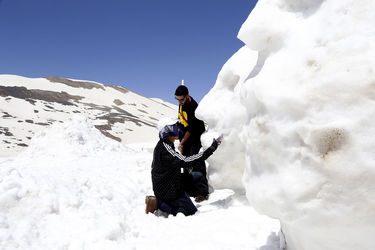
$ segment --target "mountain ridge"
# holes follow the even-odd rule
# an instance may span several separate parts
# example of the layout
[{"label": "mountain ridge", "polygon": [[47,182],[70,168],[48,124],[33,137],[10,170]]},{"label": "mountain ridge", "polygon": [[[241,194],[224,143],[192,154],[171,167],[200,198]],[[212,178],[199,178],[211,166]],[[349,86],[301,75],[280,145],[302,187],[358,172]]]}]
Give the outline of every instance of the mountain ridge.
[{"label": "mountain ridge", "polygon": [[80,80],[51,76],[40,78],[30,78],[14,75],[0,75],[0,117],[1,121],[0,130],[1,151],[0,156],[10,156],[15,155],[24,150],[35,133],[57,122],[63,122],[74,114],[80,114],[89,118],[95,127],[108,137],[124,144],[142,142],[150,142],[158,139],[155,126],[158,120],[164,116],[177,117],[177,106],[157,98],[147,98],[124,87],[104,84],[92,81]]}]

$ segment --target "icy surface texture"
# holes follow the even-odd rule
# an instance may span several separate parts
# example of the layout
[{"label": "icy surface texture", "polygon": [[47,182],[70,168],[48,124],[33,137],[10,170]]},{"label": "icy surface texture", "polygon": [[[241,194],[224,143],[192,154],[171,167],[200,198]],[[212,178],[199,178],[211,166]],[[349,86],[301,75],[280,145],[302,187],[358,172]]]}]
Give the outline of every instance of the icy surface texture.
[{"label": "icy surface texture", "polygon": [[[372,239],[375,234],[375,78],[375,25],[375,1],[329,0],[306,1],[286,0],[260,0],[240,30],[239,37],[245,44],[223,67],[213,88],[202,100],[197,111],[198,116],[207,121],[211,130],[218,134],[225,133],[224,141],[216,154],[211,157],[209,170],[211,183],[214,187],[227,188],[246,191],[248,199],[258,211],[281,220],[289,250],[354,249],[375,249],[375,244]],[[204,139],[206,146],[209,141]]]}]

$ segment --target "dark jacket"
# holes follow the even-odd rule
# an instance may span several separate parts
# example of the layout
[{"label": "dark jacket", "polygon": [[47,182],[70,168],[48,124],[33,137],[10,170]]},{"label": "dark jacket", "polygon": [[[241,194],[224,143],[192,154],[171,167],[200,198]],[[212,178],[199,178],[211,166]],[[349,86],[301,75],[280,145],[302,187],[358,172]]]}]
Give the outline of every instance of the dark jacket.
[{"label": "dark jacket", "polygon": [[206,160],[216,149],[218,145],[216,141],[208,148],[205,151],[192,156],[186,157],[181,155],[175,151],[173,145],[169,142],[165,140],[159,140],[154,150],[153,157],[152,168],[151,172],[152,176],[153,190],[156,197],[165,201],[170,201],[179,198],[184,192],[181,179],[181,168],[187,169],[198,163],[198,162]]},{"label": "dark jacket", "polygon": [[179,106],[179,111],[178,115],[182,125],[182,129],[184,133],[188,130],[191,134],[191,135],[188,139],[185,145],[194,144],[199,144],[200,146],[200,138],[203,132],[205,132],[205,126],[203,121],[196,118],[195,113],[195,111],[198,106],[197,102],[191,97],[191,102]]}]

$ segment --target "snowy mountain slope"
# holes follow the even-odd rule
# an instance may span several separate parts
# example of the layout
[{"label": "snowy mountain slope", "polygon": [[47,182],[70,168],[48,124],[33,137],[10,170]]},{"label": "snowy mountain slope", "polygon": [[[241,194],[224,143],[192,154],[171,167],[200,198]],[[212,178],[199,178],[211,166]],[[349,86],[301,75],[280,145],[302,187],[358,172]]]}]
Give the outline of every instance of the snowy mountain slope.
[{"label": "snowy mountain slope", "polygon": [[23,150],[29,143],[34,134],[46,127],[57,122],[62,123],[74,114],[80,114],[86,116],[93,121],[94,125],[106,136],[124,144],[138,142],[153,141],[157,139],[155,124],[162,116],[176,117],[177,106],[158,99],[149,99],[126,89],[122,87],[106,85],[89,81],[75,80],[56,77],[37,78],[33,79],[12,75],[0,75],[0,157],[14,155]]}]

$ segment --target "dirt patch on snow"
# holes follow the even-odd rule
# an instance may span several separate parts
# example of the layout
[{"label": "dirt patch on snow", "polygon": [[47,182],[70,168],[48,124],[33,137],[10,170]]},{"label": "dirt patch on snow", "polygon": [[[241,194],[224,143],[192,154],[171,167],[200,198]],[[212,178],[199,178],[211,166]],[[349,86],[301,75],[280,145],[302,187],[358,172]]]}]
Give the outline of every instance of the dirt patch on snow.
[{"label": "dirt patch on snow", "polygon": [[39,100],[48,102],[52,102],[59,103],[63,105],[75,105],[72,100],[77,102],[84,98],[81,96],[71,95],[65,92],[60,92],[48,91],[36,89],[28,89],[24,87],[16,87],[0,86],[0,96],[6,97],[10,96],[21,99],[28,100],[26,101],[32,100],[32,104],[35,103],[35,100]]},{"label": "dirt patch on snow", "polygon": [[51,82],[60,83],[76,88],[82,88],[89,89],[98,88],[104,90],[105,90],[103,86],[97,83],[86,81],[80,81],[72,80],[64,78],[58,77],[46,77],[44,78],[48,80]]},{"label": "dirt patch on snow", "polygon": [[129,90],[125,88],[120,86],[107,85],[105,86],[110,87],[116,89],[116,90],[121,92],[121,93],[125,94],[129,92]]},{"label": "dirt patch on snow", "polygon": [[119,106],[123,105],[124,104],[121,100],[117,99],[116,99],[112,102],[115,102],[113,103]]}]

